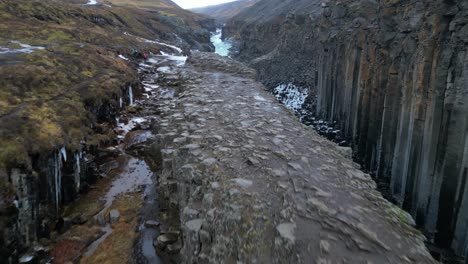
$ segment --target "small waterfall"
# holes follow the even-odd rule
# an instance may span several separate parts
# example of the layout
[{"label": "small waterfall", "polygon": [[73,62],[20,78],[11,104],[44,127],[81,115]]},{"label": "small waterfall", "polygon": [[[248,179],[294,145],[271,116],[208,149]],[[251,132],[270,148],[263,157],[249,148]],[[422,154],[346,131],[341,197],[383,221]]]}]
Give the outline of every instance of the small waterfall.
[{"label": "small waterfall", "polygon": [[123,100],[121,96],[119,99],[119,102],[120,108],[123,108]]},{"label": "small waterfall", "polygon": [[129,88],[129,97],[130,105],[133,105],[134,101],[133,100],[133,90],[131,85]]}]

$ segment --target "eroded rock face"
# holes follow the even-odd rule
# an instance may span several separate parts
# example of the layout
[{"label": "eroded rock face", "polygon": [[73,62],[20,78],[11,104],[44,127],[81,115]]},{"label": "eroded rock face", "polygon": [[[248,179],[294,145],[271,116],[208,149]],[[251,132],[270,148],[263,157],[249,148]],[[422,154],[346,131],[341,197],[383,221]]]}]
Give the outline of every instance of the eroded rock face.
[{"label": "eroded rock face", "polygon": [[[275,19],[254,21],[253,26],[242,20],[247,13],[242,14],[231,21],[226,31],[239,38],[240,58],[258,70],[260,79],[270,85],[293,82],[305,83],[317,93],[317,115],[331,121],[338,121],[339,126],[352,141],[356,159],[375,177],[381,187],[388,191],[388,196],[411,213],[429,240],[444,248],[450,248],[460,255],[465,255],[468,210],[466,182],[468,167],[468,96],[466,84],[468,76],[467,29],[468,5],[466,1],[355,1],[329,1],[323,4],[318,1],[298,1],[311,4],[310,10],[294,10],[295,1],[284,1],[283,14],[278,14]],[[275,45],[271,45],[272,38],[276,40]]]}]

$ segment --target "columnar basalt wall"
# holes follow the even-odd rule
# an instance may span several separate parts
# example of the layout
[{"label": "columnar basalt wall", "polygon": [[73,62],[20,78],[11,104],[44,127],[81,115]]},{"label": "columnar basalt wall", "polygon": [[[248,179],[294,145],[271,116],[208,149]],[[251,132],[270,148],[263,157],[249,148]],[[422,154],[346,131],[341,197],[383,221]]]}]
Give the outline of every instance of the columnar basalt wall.
[{"label": "columnar basalt wall", "polygon": [[[321,5],[319,15],[317,9],[305,18],[304,27],[290,22],[307,11],[293,11],[283,22],[280,32],[278,44],[274,49],[264,49],[260,56],[247,58],[239,56],[251,62],[252,66],[267,74],[260,77],[267,82],[281,75],[262,65],[290,55],[298,66],[302,60],[304,67],[297,73],[309,72],[306,82],[312,84],[317,96],[316,114],[322,118],[338,122],[339,127],[353,143],[354,155],[366,171],[370,172],[389,197],[411,213],[430,241],[443,248],[451,248],[459,255],[465,255],[467,240],[468,192],[466,182],[468,167],[468,52],[468,3],[464,1],[389,1],[376,2],[366,1],[330,1]],[[297,41],[302,41],[302,51],[307,51],[300,56],[290,49]],[[253,37],[242,38],[243,26],[239,28],[232,26],[231,31],[240,33],[240,43]]]},{"label": "columnar basalt wall", "polygon": [[[0,193],[0,232],[2,236],[0,240],[0,263],[13,263],[28,248],[32,246],[40,239],[50,239],[54,236],[53,232],[62,232],[62,221],[71,221],[75,219],[62,219],[63,207],[78,197],[80,192],[86,190],[89,185],[97,180],[99,176],[97,165],[100,158],[108,154],[92,144],[92,138],[89,142],[84,141],[79,149],[75,146],[64,147],[37,154],[30,157],[30,168],[20,167],[0,170],[0,185],[2,189]],[[88,110],[95,120],[90,124],[98,133],[100,128],[96,127],[96,123],[112,124],[119,112],[119,100],[115,98],[94,106],[89,106]],[[122,86],[122,105],[130,105],[129,90],[130,84]],[[140,92],[139,88],[134,91],[137,96]],[[139,87],[134,83],[133,87]]]}]

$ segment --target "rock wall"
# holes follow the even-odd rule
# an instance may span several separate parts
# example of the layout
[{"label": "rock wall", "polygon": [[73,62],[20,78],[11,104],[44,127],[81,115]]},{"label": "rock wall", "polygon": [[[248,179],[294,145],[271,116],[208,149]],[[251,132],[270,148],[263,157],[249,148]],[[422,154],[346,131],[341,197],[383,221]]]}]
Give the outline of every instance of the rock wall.
[{"label": "rock wall", "polygon": [[[259,70],[260,78],[267,84],[287,83],[298,80],[307,84],[317,93],[316,114],[322,118],[332,121],[337,121],[340,128],[353,143],[354,156],[375,178],[388,197],[410,212],[429,240],[444,249],[452,249],[457,255],[465,255],[467,242],[468,191],[466,184],[468,164],[468,89],[466,85],[468,76],[468,55],[467,51],[468,33],[468,3],[464,1],[388,1],[328,1],[312,11],[284,10],[288,14],[280,22],[276,35],[266,38],[259,34],[246,32],[247,24],[232,20],[226,32],[239,39],[240,59],[249,61],[253,67]],[[272,48],[257,45],[256,49],[247,46],[252,38],[256,42],[269,41],[273,36],[278,44]],[[264,27],[271,22],[263,21],[253,29]],[[289,1],[289,6],[294,6],[295,1]]]},{"label": "rock wall", "polygon": [[[75,146],[69,146],[30,156],[31,168],[19,167],[0,170],[0,185],[2,189],[0,196],[0,232],[3,236],[0,240],[0,263],[16,263],[17,259],[23,254],[31,247],[35,245],[37,241],[43,242],[53,240],[62,229],[64,221],[73,221],[73,219],[63,219],[62,214],[65,206],[74,200],[93,183],[100,177],[99,160],[108,153],[94,144],[93,138],[88,141],[83,139],[81,147],[77,150]],[[105,133],[109,128],[103,129],[102,121],[111,126],[119,112],[119,101],[116,97],[115,100],[110,100],[98,106],[89,106],[89,113],[95,118],[94,123],[89,125],[95,129],[97,133]],[[122,105],[130,105],[128,84],[122,90]],[[136,95],[140,92],[136,90]]]}]

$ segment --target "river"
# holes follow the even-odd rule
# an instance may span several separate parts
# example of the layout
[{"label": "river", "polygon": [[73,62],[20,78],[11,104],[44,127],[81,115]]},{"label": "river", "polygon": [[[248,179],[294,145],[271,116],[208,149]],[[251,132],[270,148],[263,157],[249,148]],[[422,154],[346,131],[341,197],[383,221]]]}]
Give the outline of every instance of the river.
[{"label": "river", "polygon": [[232,48],[232,44],[226,41],[223,41],[222,38],[222,31],[221,29],[217,29],[216,32],[212,33],[211,39],[210,39],[213,44],[215,47],[215,53],[216,53],[222,56],[228,56],[231,48]]}]

